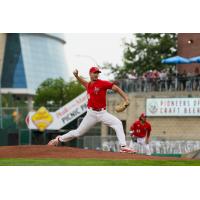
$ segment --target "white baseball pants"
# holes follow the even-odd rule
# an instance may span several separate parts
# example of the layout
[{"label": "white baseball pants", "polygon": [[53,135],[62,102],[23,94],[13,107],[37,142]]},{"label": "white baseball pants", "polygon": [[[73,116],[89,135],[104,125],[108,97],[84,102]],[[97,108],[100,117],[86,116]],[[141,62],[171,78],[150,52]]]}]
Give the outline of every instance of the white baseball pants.
[{"label": "white baseball pants", "polygon": [[[145,139],[145,137],[142,138],[136,137],[137,139],[137,144],[140,145],[144,146],[145,154],[147,155],[151,155],[151,152],[149,144],[146,144]],[[132,148],[136,149],[135,148],[134,143],[131,139],[129,147]]]},{"label": "white baseball pants", "polygon": [[75,138],[77,138],[83,135],[92,127],[98,122],[102,122],[106,125],[114,129],[116,133],[119,143],[121,146],[125,146],[126,145],[125,134],[123,129],[122,122],[117,118],[109,113],[105,110],[99,111],[94,111],[90,109],[88,109],[86,115],[79,126],[76,130],[73,130],[61,136],[60,139],[63,142],[67,142]]}]

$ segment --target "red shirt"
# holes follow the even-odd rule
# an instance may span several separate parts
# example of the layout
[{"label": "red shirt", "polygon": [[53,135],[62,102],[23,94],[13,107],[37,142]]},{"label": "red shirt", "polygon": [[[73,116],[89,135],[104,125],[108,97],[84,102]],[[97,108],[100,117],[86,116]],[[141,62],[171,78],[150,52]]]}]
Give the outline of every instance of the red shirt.
[{"label": "red shirt", "polygon": [[146,136],[148,132],[150,135],[151,130],[151,126],[149,122],[146,121],[143,125],[140,120],[135,121],[134,123],[130,128],[131,132],[132,131],[134,132],[130,135],[133,136],[139,137],[141,138],[146,137]]},{"label": "red shirt", "polygon": [[87,88],[88,102],[88,107],[91,108],[97,109],[106,108],[106,93],[107,89],[111,89],[113,85],[111,82],[98,79],[94,82],[93,83],[89,82],[86,88]]}]

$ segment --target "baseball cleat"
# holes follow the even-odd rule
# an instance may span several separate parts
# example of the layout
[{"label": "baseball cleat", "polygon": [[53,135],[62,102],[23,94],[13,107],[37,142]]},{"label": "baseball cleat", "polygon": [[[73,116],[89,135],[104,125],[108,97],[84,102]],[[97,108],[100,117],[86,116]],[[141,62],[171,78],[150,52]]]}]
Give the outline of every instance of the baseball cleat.
[{"label": "baseball cleat", "polygon": [[133,149],[126,147],[121,147],[120,150],[121,153],[133,153],[133,154],[137,153],[137,151]]},{"label": "baseball cleat", "polygon": [[61,142],[59,139],[61,136],[60,135],[58,136],[54,139],[50,140],[48,144],[50,146],[57,146],[62,143]]}]

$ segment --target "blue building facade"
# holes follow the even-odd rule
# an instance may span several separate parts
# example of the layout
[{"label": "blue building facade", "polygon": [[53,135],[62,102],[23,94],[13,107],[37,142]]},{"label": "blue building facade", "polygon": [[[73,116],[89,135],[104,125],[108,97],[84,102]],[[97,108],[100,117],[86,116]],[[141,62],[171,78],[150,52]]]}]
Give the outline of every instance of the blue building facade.
[{"label": "blue building facade", "polygon": [[32,94],[34,94],[36,90],[41,83],[48,78],[58,78],[60,77],[67,81],[69,79],[65,51],[64,46],[66,42],[65,39],[64,34],[60,34],[30,33],[8,33],[7,36],[4,55],[4,59],[2,73],[1,84],[2,88],[8,88],[13,90],[18,89],[25,89]]}]

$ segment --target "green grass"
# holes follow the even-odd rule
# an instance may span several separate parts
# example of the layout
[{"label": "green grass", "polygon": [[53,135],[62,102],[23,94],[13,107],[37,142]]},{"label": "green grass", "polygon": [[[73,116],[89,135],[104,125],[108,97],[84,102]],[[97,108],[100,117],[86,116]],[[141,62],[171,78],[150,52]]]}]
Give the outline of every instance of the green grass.
[{"label": "green grass", "polygon": [[0,166],[200,166],[200,160],[107,160],[87,159],[0,159]]}]

